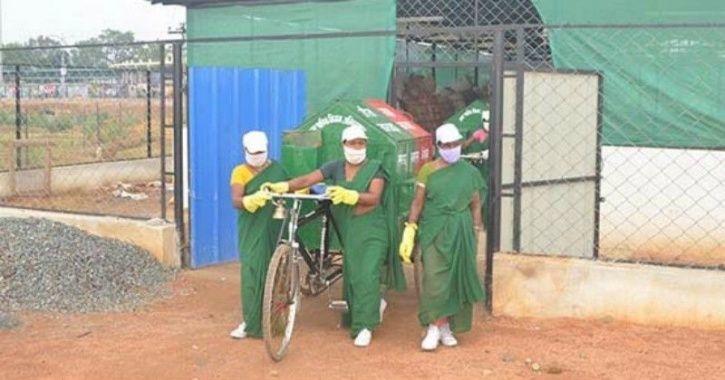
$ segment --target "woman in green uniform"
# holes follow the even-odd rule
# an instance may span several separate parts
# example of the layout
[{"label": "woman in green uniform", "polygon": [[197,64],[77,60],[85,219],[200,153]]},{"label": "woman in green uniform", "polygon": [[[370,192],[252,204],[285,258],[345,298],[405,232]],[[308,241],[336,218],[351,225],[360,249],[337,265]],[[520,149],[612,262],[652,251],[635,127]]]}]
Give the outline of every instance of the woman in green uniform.
[{"label": "woman in green uniform", "polygon": [[458,344],[453,334],[470,330],[474,303],[483,300],[484,294],[476,269],[476,243],[475,232],[482,229],[480,197],[483,181],[478,170],[464,160],[460,160],[462,137],[454,125],[446,124],[436,130],[436,140],[440,157],[422,167],[417,178],[416,192],[405,227],[399,251],[402,260],[409,263],[420,216],[420,225],[418,240],[422,252],[423,280],[419,309],[419,322],[428,329],[421,345],[423,350],[434,351],[440,342],[447,346],[454,346]]},{"label": "woman in green uniform", "polygon": [[237,223],[238,243],[241,264],[241,295],[244,321],[230,333],[231,337],[241,339],[248,336],[257,338],[262,336],[261,321],[263,294],[268,265],[275,247],[281,222],[272,219],[274,207],[266,203],[272,198],[269,193],[260,190],[262,184],[272,181],[282,181],[288,177],[281,165],[268,159],[268,141],[264,132],[253,131],[242,136],[246,163],[235,167],[232,173],[230,182],[232,202],[233,206],[239,210]]},{"label": "woman in green uniform", "polygon": [[[333,215],[340,229],[340,240],[343,246],[343,293],[348,305],[348,312],[344,320],[350,328],[355,346],[364,347],[369,346],[372,336],[372,331],[380,324],[386,303],[381,296],[381,283],[400,290],[405,288],[400,262],[395,252],[395,243],[391,241],[386,218],[386,201],[385,193],[386,175],[379,161],[366,159],[367,136],[362,126],[352,126],[345,129],[342,134],[342,141],[345,159],[331,162],[308,174],[283,183],[269,184],[269,190],[279,193],[303,189],[320,182],[325,181],[331,185],[326,190],[333,203]],[[387,273],[382,273],[384,267]]]}]

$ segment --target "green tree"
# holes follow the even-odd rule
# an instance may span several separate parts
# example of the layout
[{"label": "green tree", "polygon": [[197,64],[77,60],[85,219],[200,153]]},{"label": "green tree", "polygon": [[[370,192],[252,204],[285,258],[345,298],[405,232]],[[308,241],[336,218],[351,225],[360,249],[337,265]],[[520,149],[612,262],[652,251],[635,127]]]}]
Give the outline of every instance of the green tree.
[{"label": "green tree", "polygon": [[5,65],[42,66],[61,67],[65,59],[66,63],[70,58],[71,54],[68,49],[52,48],[53,47],[61,46],[64,42],[50,37],[41,35],[35,38],[31,38],[26,42],[21,44],[13,43],[5,45],[6,48],[13,48],[36,47],[42,49],[18,50],[12,50],[4,51],[2,55],[3,63]]},{"label": "green tree", "polygon": [[103,67],[107,67],[113,64],[119,63],[133,59],[135,57],[137,48],[128,44],[135,41],[134,33],[129,31],[125,32],[110,29],[102,30],[100,35],[89,39],[77,42],[80,45],[104,45],[106,46],[83,47],[75,49],[72,59],[74,66]]}]

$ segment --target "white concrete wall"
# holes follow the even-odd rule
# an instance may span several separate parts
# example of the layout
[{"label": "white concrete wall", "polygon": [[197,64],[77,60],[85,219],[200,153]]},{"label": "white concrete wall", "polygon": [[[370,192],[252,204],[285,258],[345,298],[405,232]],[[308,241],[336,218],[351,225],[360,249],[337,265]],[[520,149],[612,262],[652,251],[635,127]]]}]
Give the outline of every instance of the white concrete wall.
[{"label": "white concrete wall", "polygon": [[26,218],[31,217],[47,219],[71,225],[92,234],[104,237],[116,239],[138,246],[148,251],[163,264],[173,267],[181,267],[180,253],[177,247],[177,238],[174,225],[158,219],[149,221],[141,221],[122,218],[79,215],[62,213],[19,209],[0,207],[0,217],[9,217]]},{"label": "white concrete wall", "polygon": [[640,258],[665,262],[689,264],[725,264],[725,152],[719,151],[625,147],[604,147],[601,193],[605,200],[601,205],[600,256],[615,258]]},{"label": "white concrete wall", "polygon": [[608,318],[646,324],[673,325],[703,328],[725,328],[725,271],[679,268],[662,266],[614,263],[582,259],[516,255],[497,253],[494,258],[493,305],[494,314],[521,317],[551,318],[558,317],[591,318]]}]

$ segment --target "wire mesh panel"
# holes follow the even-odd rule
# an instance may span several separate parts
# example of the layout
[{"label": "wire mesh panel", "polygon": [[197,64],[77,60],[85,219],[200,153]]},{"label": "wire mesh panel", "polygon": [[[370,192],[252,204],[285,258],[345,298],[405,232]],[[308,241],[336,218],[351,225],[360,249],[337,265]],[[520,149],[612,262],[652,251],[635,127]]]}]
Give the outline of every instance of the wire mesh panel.
[{"label": "wire mesh panel", "polygon": [[[502,225],[502,247],[524,252],[557,255],[598,256],[605,259],[696,266],[725,266],[725,112],[722,106],[725,90],[721,84],[725,59],[725,29],[693,27],[591,27],[582,28],[550,28],[546,30],[551,48],[551,59],[542,61],[528,59],[527,51],[539,49],[522,37],[505,60],[514,78],[510,87],[504,86],[504,99],[516,98],[507,110],[504,102],[504,134],[509,123],[513,124],[511,147],[504,140],[503,185],[507,184],[506,172],[511,174],[513,206],[510,225]],[[528,192],[526,185],[532,174],[549,176],[548,180],[540,182],[540,192]],[[578,245],[572,235],[591,241],[591,248]],[[549,72],[547,80],[533,80],[532,73]],[[507,97],[507,91],[516,93],[515,85],[524,95]],[[506,32],[524,37],[524,30]],[[526,247],[526,239],[537,241],[533,246]],[[507,147],[514,159],[507,163]],[[591,81],[580,80],[588,76],[599,78]],[[579,171],[585,163],[587,172]]]},{"label": "wire mesh panel", "polygon": [[[410,100],[411,91],[438,104],[445,90],[456,87],[457,78],[440,80],[443,69],[455,68],[470,78],[473,97],[484,99],[493,112],[500,104],[501,184],[500,249],[514,252],[703,267],[725,267],[725,107],[725,86],[721,86],[725,71],[725,28],[717,25],[587,26],[489,26],[459,28],[450,17],[434,26],[430,20],[417,20],[418,26],[399,30],[393,99],[420,122],[433,129],[461,106],[447,106],[431,117],[433,106],[419,107]],[[500,74],[494,72],[497,55],[503,60]],[[495,35],[501,34],[501,46],[494,48]],[[438,8],[452,4],[436,2]],[[430,124],[420,121],[429,116]]]},{"label": "wire mesh panel", "polygon": [[445,26],[472,26],[502,24],[541,24],[541,18],[531,0],[397,0],[397,16],[401,21],[412,23]]},{"label": "wire mesh panel", "polygon": [[145,218],[159,217],[161,213],[162,178],[160,168],[161,140],[160,99],[161,88],[160,51],[158,44],[149,45],[22,49],[7,49],[3,51],[3,82],[0,88],[0,142],[3,154],[0,160],[0,205],[17,207]]}]

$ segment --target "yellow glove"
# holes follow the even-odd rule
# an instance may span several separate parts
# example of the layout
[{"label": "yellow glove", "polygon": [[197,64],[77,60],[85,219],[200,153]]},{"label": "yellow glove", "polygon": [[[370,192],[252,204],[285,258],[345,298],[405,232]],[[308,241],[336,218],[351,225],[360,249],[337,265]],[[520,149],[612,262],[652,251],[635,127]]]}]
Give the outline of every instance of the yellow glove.
[{"label": "yellow glove", "polygon": [[326,195],[330,197],[332,201],[335,205],[342,203],[353,206],[358,202],[359,198],[359,194],[357,191],[346,189],[342,187],[338,186],[331,186],[327,188]]},{"label": "yellow glove", "polygon": [[415,242],[415,235],[418,227],[416,223],[410,223],[406,222],[401,241],[399,248],[399,255],[403,263],[411,263],[411,257]]},{"label": "yellow glove", "polygon": [[243,206],[248,212],[252,213],[256,212],[259,208],[264,207],[268,201],[272,198],[270,193],[264,190],[260,190],[250,195],[242,197],[242,202]]},{"label": "yellow glove", "polygon": [[287,182],[280,182],[274,183],[266,182],[268,183],[264,183],[261,187],[262,190],[267,191],[278,194],[287,193],[289,190],[289,183]]}]

